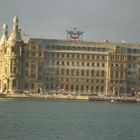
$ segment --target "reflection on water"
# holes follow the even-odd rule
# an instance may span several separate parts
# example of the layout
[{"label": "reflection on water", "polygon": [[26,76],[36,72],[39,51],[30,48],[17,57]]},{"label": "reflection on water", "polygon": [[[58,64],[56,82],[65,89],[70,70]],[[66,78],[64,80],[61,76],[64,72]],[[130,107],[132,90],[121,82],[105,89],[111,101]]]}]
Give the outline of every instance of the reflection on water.
[{"label": "reflection on water", "polygon": [[140,135],[139,131],[140,125],[140,105],[134,104],[118,104],[94,102],[57,101],[47,101],[23,100],[17,101],[19,100],[8,100],[4,102],[0,100],[0,140],[139,140]]}]

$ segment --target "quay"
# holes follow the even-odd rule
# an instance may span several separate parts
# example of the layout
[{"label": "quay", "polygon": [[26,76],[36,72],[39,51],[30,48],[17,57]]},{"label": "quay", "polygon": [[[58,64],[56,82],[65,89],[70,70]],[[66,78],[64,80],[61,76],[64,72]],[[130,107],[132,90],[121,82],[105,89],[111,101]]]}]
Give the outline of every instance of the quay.
[{"label": "quay", "polygon": [[140,103],[140,98],[136,97],[109,97],[105,96],[101,97],[97,96],[88,96],[72,95],[67,95],[57,94],[59,95],[55,94],[49,95],[31,94],[10,94],[12,95],[8,94],[10,95],[0,95],[0,98],[15,99],[34,99],[49,100],[49,99],[52,100],[76,100],[83,101],[98,102],[98,101],[103,102],[119,103]]}]

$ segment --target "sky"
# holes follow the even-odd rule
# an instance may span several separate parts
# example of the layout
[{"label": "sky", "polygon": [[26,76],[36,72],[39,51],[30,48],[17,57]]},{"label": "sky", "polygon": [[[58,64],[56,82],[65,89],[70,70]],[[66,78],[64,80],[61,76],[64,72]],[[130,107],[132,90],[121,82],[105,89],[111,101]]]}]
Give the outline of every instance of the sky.
[{"label": "sky", "polygon": [[119,42],[123,40],[134,43],[136,42],[140,43],[140,0],[0,0],[0,36],[2,33],[2,27],[4,23],[8,23],[9,35],[12,29],[12,18],[16,15],[19,19],[19,24],[22,29],[22,33],[30,35],[35,38],[41,38],[62,39],[66,39],[66,30],[72,30],[75,26],[79,30],[84,32],[83,37],[84,40],[93,41],[103,41],[106,39],[113,42]]}]

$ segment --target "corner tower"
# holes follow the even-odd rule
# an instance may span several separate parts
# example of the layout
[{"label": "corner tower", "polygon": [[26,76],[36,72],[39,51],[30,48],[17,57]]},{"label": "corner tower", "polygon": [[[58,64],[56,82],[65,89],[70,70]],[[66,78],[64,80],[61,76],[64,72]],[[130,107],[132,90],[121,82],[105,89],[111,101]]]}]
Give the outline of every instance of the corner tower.
[{"label": "corner tower", "polygon": [[[2,82],[3,80],[2,86],[2,90],[7,90],[11,93],[17,92],[21,92],[22,91],[23,73],[23,61],[24,57],[23,54],[24,48],[24,44],[21,38],[21,30],[19,28],[18,22],[19,22],[18,18],[15,16],[13,19],[13,28],[11,33],[7,41],[6,42],[5,48],[6,48],[4,53],[3,60],[3,67]],[[6,39],[6,28],[5,30],[5,39],[4,41],[2,40],[3,43]]]}]

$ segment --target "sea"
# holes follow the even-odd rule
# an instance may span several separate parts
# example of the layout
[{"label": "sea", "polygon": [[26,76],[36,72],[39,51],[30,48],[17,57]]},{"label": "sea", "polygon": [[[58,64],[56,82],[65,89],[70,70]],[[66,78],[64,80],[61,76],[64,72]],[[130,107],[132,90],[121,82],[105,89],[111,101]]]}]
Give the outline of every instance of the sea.
[{"label": "sea", "polygon": [[0,99],[0,140],[140,140],[140,104],[126,103],[128,104],[122,103],[97,102],[79,101],[52,100],[24,100],[4,99]]}]

